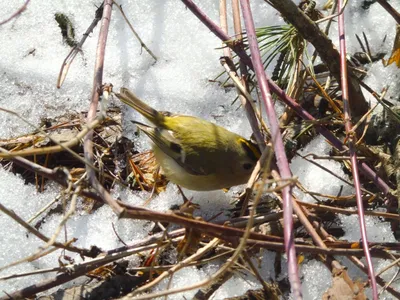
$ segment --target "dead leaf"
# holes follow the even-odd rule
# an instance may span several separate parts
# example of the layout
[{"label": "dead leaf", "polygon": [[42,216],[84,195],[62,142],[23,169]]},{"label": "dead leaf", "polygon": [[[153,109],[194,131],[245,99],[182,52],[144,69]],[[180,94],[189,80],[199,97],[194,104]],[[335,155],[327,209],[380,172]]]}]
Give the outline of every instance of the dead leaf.
[{"label": "dead leaf", "polygon": [[391,55],[388,61],[384,62],[385,66],[388,66],[394,62],[395,62],[398,68],[400,68],[400,25],[397,24],[396,27],[396,34],[392,51]]},{"label": "dead leaf", "polygon": [[350,300],[354,299],[359,300],[363,300],[367,299],[364,292],[364,285],[360,282],[353,282],[345,269],[337,270],[337,269],[333,271],[334,275],[332,285],[324,294],[322,298],[324,300]]}]

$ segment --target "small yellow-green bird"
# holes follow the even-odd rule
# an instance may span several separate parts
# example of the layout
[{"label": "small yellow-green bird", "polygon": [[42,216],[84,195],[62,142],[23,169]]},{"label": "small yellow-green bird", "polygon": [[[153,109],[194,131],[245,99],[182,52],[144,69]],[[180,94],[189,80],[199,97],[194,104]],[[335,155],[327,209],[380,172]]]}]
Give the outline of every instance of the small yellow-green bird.
[{"label": "small yellow-green bird", "polygon": [[139,124],[137,125],[154,143],[153,150],[157,161],[166,177],[171,181],[181,186],[191,190],[206,191],[227,188],[247,182],[260,156],[260,150],[256,145],[237,134],[229,131],[222,127],[197,117],[184,115],[174,114],[167,112],[160,112],[147,105],[126,88],[121,88],[120,93],[116,95],[122,102],[132,107],[150,121],[155,127]]}]

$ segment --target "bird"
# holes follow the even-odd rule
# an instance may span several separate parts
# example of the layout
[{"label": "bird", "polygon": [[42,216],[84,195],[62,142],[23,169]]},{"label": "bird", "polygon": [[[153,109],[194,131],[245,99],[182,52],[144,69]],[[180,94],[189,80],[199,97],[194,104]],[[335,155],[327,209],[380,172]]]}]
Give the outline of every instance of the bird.
[{"label": "bird", "polygon": [[122,102],[134,109],[146,118],[153,126],[147,125],[134,121],[140,130],[144,132],[153,143],[153,150],[156,160],[167,179],[180,186],[194,191],[207,191],[230,188],[247,182],[261,154],[257,145],[251,141],[218,125],[195,116],[184,115],[158,111],[145,103],[127,88],[122,87],[119,93],[114,93]]}]

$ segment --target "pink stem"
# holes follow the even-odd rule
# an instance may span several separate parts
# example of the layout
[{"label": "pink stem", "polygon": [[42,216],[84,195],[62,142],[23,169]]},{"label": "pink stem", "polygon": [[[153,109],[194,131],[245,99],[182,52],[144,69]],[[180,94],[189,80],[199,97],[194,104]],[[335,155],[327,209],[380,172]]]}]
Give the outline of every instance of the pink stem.
[{"label": "pink stem", "polygon": [[[272,139],[272,143],[274,147],[277,163],[282,180],[290,179],[292,176],[286,155],[278,121],[276,116],[272,98],[263,65],[260,52],[258,45],[252,14],[250,7],[249,0],[240,0],[246,30],[253,64],[256,76],[268,118]],[[301,299],[301,285],[298,273],[296,253],[294,245],[293,220],[293,206],[291,193],[292,189],[291,185],[288,185],[282,189],[283,206],[284,232],[285,251],[288,259],[288,274],[292,289],[294,299]]]},{"label": "pink stem", "polygon": [[[365,256],[367,264],[368,272],[373,294],[373,298],[376,300],[378,299],[375,274],[374,273],[371,257],[369,250],[367,237],[365,220],[363,204],[360,186],[360,180],[359,176],[357,156],[355,151],[354,140],[352,129],[351,116],[349,101],[348,78],[346,52],[345,28],[344,21],[344,14],[340,14],[338,18],[339,33],[340,51],[341,84],[342,88],[342,97],[344,108],[344,114],[345,128],[348,139],[348,145],[352,169],[352,173],[356,192],[356,199],[358,210],[359,221]],[[338,3],[339,8],[343,7],[343,0],[339,0]]]}]

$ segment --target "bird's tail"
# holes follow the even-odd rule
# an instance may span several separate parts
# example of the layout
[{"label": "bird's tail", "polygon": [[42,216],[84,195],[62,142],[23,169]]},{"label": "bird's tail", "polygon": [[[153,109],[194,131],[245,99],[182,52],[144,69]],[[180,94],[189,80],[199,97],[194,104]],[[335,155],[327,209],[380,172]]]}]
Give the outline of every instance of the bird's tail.
[{"label": "bird's tail", "polygon": [[146,118],[155,125],[158,126],[162,125],[164,122],[164,115],[162,114],[158,111],[154,109],[142,101],[135,95],[129,90],[127,88],[121,87],[119,95],[117,92],[116,96],[124,103],[132,107]]}]

